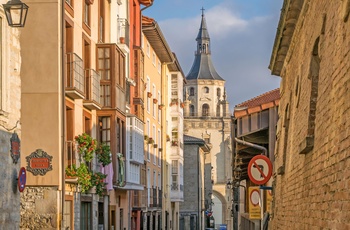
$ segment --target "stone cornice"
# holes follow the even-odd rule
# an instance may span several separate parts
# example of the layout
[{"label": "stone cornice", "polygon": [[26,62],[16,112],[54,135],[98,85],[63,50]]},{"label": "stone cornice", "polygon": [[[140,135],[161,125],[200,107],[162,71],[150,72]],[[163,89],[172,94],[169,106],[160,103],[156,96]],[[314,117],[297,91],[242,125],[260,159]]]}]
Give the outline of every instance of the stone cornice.
[{"label": "stone cornice", "polygon": [[299,19],[300,13],[306,0],[285,0],[281,12],[280,19],[277,30],[274,44],[270,61],[269,69],[270,69],[272,74],[275,75],[280,76],[288,52],[292,43],[293,36],[297,24]]}]

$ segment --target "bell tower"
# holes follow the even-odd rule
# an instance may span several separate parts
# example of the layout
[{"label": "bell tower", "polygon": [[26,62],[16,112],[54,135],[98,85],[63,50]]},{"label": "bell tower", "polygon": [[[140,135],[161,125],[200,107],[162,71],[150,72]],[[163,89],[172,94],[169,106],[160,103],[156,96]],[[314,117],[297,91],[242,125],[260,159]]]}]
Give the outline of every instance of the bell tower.
[{"label": "bell tower", "polygon": [[227,179],[231,179],[232,173],[231,161],[232,157],[231,140],[231,116],[225,88],[225,81],[217,72],[211,58],[211,43],[203,7],[202,9],[201,22],[198,34],[196,38],[197,43],[194,61],[190,70],[186,77],[185,94],[186,95],[184,99],[185,103],[184,124],[185,124],[184,133],[188,135],[203,139],[211,147],[210,154],[210,160],[212,168],[211,174],[213,185],[213,202],[218,205],[212,206],[215,223],[220,224],[227,224],[229,229],[231,225],[231,219],[230,212],[226,211],[231,208],[227,198],[231,201],[232,191],[226,188]]}]

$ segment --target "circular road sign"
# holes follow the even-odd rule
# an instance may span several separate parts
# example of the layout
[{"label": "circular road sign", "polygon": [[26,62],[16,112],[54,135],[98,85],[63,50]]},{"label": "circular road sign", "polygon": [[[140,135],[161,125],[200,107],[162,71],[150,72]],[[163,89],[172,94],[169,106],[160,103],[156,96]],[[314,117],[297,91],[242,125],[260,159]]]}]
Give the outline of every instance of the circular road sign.
[{"label": "circular road sign", "polygon": [[23,167],[22,167],[19,172],[18,181],[18,187],[20,192],[23,192],[25,188],[26,184],[26,169]]},{"label": "circular road sign", "polygon": [[260,194],[259,190],[255,189],[254,188],[251,192],[250,196],[250,200],[253,205],[254,206],[258,206],[259,204],[260,198]]},{"label": "circular road sign", "polygon": [[257,155],[251,159],[248,165],[248,175],[251,181],[256,184],[258,185],[262,185],[269,181],[271,177],[272,173],[272,164],[269,158],[263,155]]}]

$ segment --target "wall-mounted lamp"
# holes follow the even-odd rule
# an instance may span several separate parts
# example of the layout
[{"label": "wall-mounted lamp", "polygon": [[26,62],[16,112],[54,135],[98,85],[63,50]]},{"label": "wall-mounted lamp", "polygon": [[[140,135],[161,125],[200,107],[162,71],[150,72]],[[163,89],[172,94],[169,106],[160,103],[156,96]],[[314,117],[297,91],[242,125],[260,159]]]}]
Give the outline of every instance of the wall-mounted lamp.
[{"label": "wall-mounted lamp", "polygon": [[19,0],[11,0],[4,4],[3,5],[3,6],[6,16],[9,26],[14,27],[24,27],[26,20],[28,9],[29,7],[24,3]]}]

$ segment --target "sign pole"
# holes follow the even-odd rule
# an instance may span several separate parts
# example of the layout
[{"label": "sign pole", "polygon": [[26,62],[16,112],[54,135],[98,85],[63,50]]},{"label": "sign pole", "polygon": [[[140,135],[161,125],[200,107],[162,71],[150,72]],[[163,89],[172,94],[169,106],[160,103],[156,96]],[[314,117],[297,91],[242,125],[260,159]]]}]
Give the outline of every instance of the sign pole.
[{"label": "sign pole", "polygon": [[261,203],[260,201],[261,207],[260,206],[261,214],[261,222],[260,226],[261,228],[259,229],[263,230],[263,212],[264,214],[263,210],[264,204],[264,199],[263,201],[264,195],[263,197],[264,190],[260,188],[260,197]]}]

